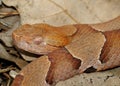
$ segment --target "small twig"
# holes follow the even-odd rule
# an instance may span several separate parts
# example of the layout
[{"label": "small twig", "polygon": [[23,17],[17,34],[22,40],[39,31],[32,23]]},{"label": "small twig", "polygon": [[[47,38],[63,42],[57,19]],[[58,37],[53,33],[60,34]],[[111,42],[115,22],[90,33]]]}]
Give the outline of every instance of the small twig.
[{"label": "small twig", "polygon": [[12,12],[6,13],[7,12],[3,13],[0,13],[0,15],[18,15],[20,13],[16,12]]},{"label": "small twig", "polygon": [[10,86],[11,80],[10,78],[7,83],[7,86]]},{"label": "small twig", "polygon": [[19,15],[19,13],[15,11],[16,12],[10,12],[8,13],[4,12],[0,13],[0,18],[2,18],[15,15]]},{"label": "small twig", "polygon": [[16,69],[13,67],[7,67],[9,68],[1,69],[0,70],[0,74],[3,73],[7,72],[13,69]]},{"label": "small twig", "polygon": [[4,73],[2,74],[8,78],[7,85],[8,86],[10,86],[11,80],[12,82],[10,75],[6,73]]}]

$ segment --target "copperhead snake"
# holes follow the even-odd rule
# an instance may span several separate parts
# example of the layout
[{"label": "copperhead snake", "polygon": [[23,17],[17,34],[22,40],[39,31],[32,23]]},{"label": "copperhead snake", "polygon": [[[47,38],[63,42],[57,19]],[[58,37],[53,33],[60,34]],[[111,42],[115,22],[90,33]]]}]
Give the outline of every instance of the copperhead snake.
[{"label": "copperhead snake", "polygon": [[[29,71],[32,71],[34,68],[35,65],[37,69],[34,70],[39,70],[41,75],[41,72],[43,70],[38,68],[45,68],[42,73],[43,73],[42,79],[39,83],[43,83],[38,86],[48,86],[51,84],[57,83],[58,81],[67,79],[77,74],[83,73],[84,72],[89,68],[93,68],[96,70],[94,71],[99,71],[108,69],[120,66],[120,17],[118,17],[113,20],[104,23],[98,24],[82,24],[66,25],[58,27],[53,26],[46,24],[35,24],[31,25],[27,24],[21,26],[13,32],[12,36],[14,45],[20,49],[36,54],[41,55],[46,55],[41,57],[36,60],[35,61],[36,64],[30,63],[30,65],[34,65],[32,70],[29,66],[21,71],[20,74],[24,74],[24,78],[19,85],[18,84],[16,85],[15,81],[14,81],[12,86],[33,86],[34,85],[27,83],[26,85],[25,80],[31,80],[26,77],[32,73],[30,72]],[[41,61],[41,65],[36,66],[38,65]],[[26,70],[29,70],[27,73]]]}]

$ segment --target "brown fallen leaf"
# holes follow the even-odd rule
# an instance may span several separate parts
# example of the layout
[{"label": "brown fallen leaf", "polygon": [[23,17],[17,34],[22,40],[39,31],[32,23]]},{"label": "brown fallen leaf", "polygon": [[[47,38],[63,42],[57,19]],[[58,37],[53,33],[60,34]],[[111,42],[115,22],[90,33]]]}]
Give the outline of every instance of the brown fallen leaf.
[{"label": "brown fallen leaf", "polygon": [[69,2],[65,0],[30,0],[31,1],[23,0],[15,0],[11,2],[10,0],[3,0],[4,3],[9,6],[14,6],[19,11],[21,18],[21,23],[23,24],[27,24],[44,23],[48,23],[48,24],[60,26],[68,24],[72,24],[81,23],[85,24],[85,23],[89,24],[98,23],[104,22],[114,18],[120,15],[120,1],[118,0],[76,0],[69,0]]},{"label": "brown fallen leaf", "polygon": [[64,81],[61,81],[56,84],[56,86],[119,86],[120,84],[120,77],[119,79],[120,75],[120,67],[110,70],[99,72],[89,73],[85,73],[78,75],[75,76],[71,78]]}]

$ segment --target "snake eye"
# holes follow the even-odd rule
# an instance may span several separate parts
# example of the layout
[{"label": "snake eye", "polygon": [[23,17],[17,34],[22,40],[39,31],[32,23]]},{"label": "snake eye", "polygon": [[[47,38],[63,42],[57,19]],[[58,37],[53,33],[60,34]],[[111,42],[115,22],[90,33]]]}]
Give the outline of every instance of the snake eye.
[{"label": "snake eye", "polygon": [[37,45],[38,45],[43,42],[43,41],[42,37],[34,37],[36,38],[32,41]]}]

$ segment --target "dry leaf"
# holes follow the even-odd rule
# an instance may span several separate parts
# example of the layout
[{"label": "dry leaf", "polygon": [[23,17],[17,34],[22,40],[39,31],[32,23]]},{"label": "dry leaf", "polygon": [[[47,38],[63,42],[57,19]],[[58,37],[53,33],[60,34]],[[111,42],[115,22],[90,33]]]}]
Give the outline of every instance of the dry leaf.
[{"label": "dry leaf", "polygon": [[117,68],[115,69],[102,72],[98,72],[86,74],[86,73],[74,76],[73,78],[68,79],[64,81],[61,81],[56,84],[56,86],[119,86],[120,84],[120,78],[119,80],[120,74],[120,68]]},{"label": "dry leaf", "polygon": [[3,27],[3,25],[4,25],[3,29],[2,27],[0,28],[4,30],[3,31],[3,32],[0,33],[0,40],[2,40],[5,44],[6,46],[11,47],[12,47],[12,37],[11,37],[13,30],[15,30],[20,24],[20,17],[18,16],[12,16],[14,17],[9,17],[1,19],[0,20],[0,21]]},{"label": "dry leaf", "polygon": [[26,23],[30,24],[37,23],[47,23],[53,25],[60,25],[80,23],[97,23],[107,21],[116,17],[120,15],[120,1],[118,0],[69,0],[69,2],[65,0],[29,0],[15,0],[11,2],[10,0],[3,0],[4,3],[9,6],[13,6],[16,7],[20,14],[21,18],[21,20],[22,24],[26,24]]},{"label": "dry leaf", "polygon": [[18,65],[19,68],[23,68],[24,66],[28,64],[27,62],[19,58],[15,58],[17,57],[11,55],[6,51],[5,47],[0,44],[0,58],[3,59],[13,62],[17,65]]}]

